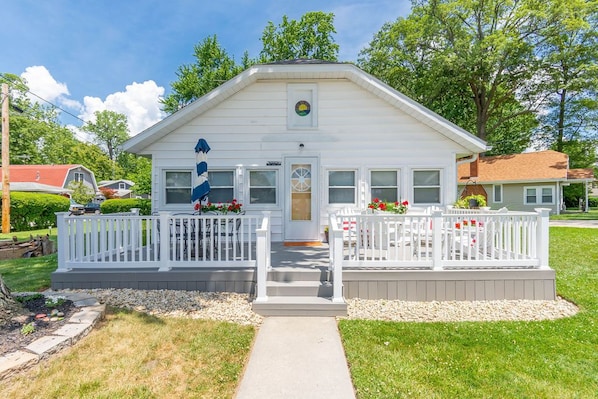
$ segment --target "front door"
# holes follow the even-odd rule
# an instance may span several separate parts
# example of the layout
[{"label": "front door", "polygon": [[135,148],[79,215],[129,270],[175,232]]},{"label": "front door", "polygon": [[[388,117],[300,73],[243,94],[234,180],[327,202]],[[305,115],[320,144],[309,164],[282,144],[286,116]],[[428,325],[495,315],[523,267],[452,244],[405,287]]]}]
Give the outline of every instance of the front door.
[{"label": "front door", "polygon": [[285,159],[285,208],[284,237],[285,241],[316,241],[320,240],[319,229],[318,186],[319,165],[317,157],[290,157]]}]

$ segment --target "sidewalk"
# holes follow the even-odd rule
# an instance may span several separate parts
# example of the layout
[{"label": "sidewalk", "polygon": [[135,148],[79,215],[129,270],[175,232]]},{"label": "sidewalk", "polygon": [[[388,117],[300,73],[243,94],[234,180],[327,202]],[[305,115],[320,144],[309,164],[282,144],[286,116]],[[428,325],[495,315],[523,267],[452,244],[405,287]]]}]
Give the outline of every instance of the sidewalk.
[{"label": "sidewalk", "polygon": [[260,328],[245,372],[237,392],[236,399],[294,399],[305,398],[316,399],[320,398],[331,399],[353,399],[355,395],[335,319],[331,317],[267,317]]},{"label": "sidewalk", "polygon": [[551,220],[549,223],[550,226],[567,227],[593,228],[598,228],[598,220]]}]

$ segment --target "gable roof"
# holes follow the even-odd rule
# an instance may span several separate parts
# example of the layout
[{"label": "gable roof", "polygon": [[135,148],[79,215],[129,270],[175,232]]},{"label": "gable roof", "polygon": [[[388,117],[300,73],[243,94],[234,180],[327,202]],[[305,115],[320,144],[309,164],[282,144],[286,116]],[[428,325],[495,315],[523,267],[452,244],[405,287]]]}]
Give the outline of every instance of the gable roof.
[{"label": "gable roof", "polygon": [[578,169],[568,170],[569,160],[567,154],[551,150],[537,152],[505,155],[482,157],[478,160],[477,171],[477,176],[471,176],[470,164],[459,164],[458,169],[458,183],[463,184],[470,180],[474,180],[478,183],[492,183],[562,181],[581,178],[582,174],[593,181],[593,170]]},{"label": "gable roof", "polygon": [[135,153],[142,153],[145,148],[220,103],[249,85],[259,80],[310,79],[345,79],[352,82],[382,99],[464,147],[466,155],[482,152],[487,149],[485,142],[382,82],[352,64],[324,62],[317,60],[294,60],[282,63],[255,65],[178,111],[126,141],[122,146],[123,150]]},{"label": "gable roof", "polygon": [[[66,187],[68,174],[72,170],[78,168],[87,172],[93,177],[95,175],[90,170],[79,164],[67,164],[65,165],[10,165],[9,174],[9,179],[11,183],[20,182],[28,182],[37,183],[49,186],[60,187]],[[2,167],[0,167],[0,174],[2,170]],[[95,186],[95,176],[93,182]]]}]

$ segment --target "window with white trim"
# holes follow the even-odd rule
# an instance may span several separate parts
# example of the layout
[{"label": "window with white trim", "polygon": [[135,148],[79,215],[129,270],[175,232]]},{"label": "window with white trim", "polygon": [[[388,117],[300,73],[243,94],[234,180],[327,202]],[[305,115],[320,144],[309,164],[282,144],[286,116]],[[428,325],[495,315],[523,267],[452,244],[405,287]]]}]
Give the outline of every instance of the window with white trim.
[{"label": "window with white trim", "polygon": [[278,170],[249,170],[249,203],[259,205],[273,205],[277,204],[277,190]]},{"label": "window with white trim", "polygon": [[501,185],[493,185],[493,202],[496,203],[502,203],[503,199],[503,186]]},{"label": "window with white trim", "polygon": [[330,170],[328,173],[328,204],[356,204],[356,172],[352,170]]},{"label": "window with white trim", "polygon": [[126,188],[126,186],[124,182],[119,182],[118,187],[119,190],[125,190]]},{"label": "window with white trim", "polygon": [[166,205],[175,204],[190,204],[191,200],[192,180],[192,175],[191,170],[166,170],[164,173],[164,185],[165,195],[164,197]]},{"label": "window with white trim", "polygon": [[310,129],[318,127],[318,105],[317,84],[302,84],[292,83],[287,85],[287,99],[288,103],[287,118],[288,129]]},{"label": "window with white trim", "polygon": [[371,198],[372,200],[376,198],[385,202],[394,202],[399,201],[399,170],[372,170],[370,173]]},{"label": "window with white trim", "polygon": [[535,187],[524,187],[524,204],[529,205],[550,205],[554,204],[554,186],[537,186]]},{"label": "window with white trim", "polygon": [[441,183],[440,170],[413,170],[413,204],[441,204]]},{"label": "window with white trim", "polygon": [[234,170],[208,170],[208,181],[210,185],[210,191],[208,195],[208,201],[215,204],[218,203],[230,203],[235,197],[234,187],[235,175]]},{"label": "window with white trim", "polygon": [[78,172],[74,172],[74,181],[79,182],[84,182],[84,173]]}]

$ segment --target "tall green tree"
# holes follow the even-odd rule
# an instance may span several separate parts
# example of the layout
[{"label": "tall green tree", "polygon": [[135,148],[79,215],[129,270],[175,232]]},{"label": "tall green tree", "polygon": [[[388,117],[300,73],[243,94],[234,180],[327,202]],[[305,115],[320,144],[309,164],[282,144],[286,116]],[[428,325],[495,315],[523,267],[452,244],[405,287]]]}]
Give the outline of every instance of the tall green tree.
[{"label": "tall green tree", "polygon": [[106,153],[111,161],[115,161],[119,151],[119,146],[125,142],[129,137],[126,115],[121,114],[113,111],[105,110],[103,111],[96,111],[94,114],[96,118],[95,122],[89,121],[81,129],[90,134],[93,138],[94,142],[100,146]]},{"label": "tall green tree", "polygon": [[298,20],[290,20],[285,14],[280,24],[276,27],[270,20],[263,32],[261,40],[263,44],[263,48],[260,54],[260,62],[263,63],[303,58],[333,61],[337,61],[339,49],[339,45],[335,43],[333,35],[336,31],[334,25],[334,13],[308,12]]},{"label": "tall green tree", "polygon": [[179,66],[177,73],[178,80],[171,84],[172,93],[163,99],[164,110],[169,113],[173,113],[187,105],[220,85],[230,79],[251,65],[247,52],[242,59],[242,65],[237,65],[234,60],[218,42],[216,35],[205,39],[194,47],[195,63]]},{"label": "tall green tree", "polygon": [[[417,99],[437,112],[493,144],[493,134],[497,133],[501,143],[508,134],[505,125],[532,126],[536,111],[542,104],[539,88],[538,74],[540,63],[534,50],[545,38],[539,34],[559,20],[551,1],[529,0],[414,0],[411,14],[392,23],[385,24],[366,49],[361,52],[359,62],[362,68]],[[532,131],[528,130],[522,142],[529,141]]]},{"label": "tall green tree", "polygon": [[549,101],[546,112],[541,115],[541,127],[538,132],[537,138],[540,143],[557,151],[567,153],[575,167],[590,167],[596,160],[596,151],[595,146],[598,135],[598,54],[598,1],[571,0],[560,5],[562,23],[551,27],[547,32],[546,40],[538,51],[544,61],[543,68],[546,74],[546,90]]}]

